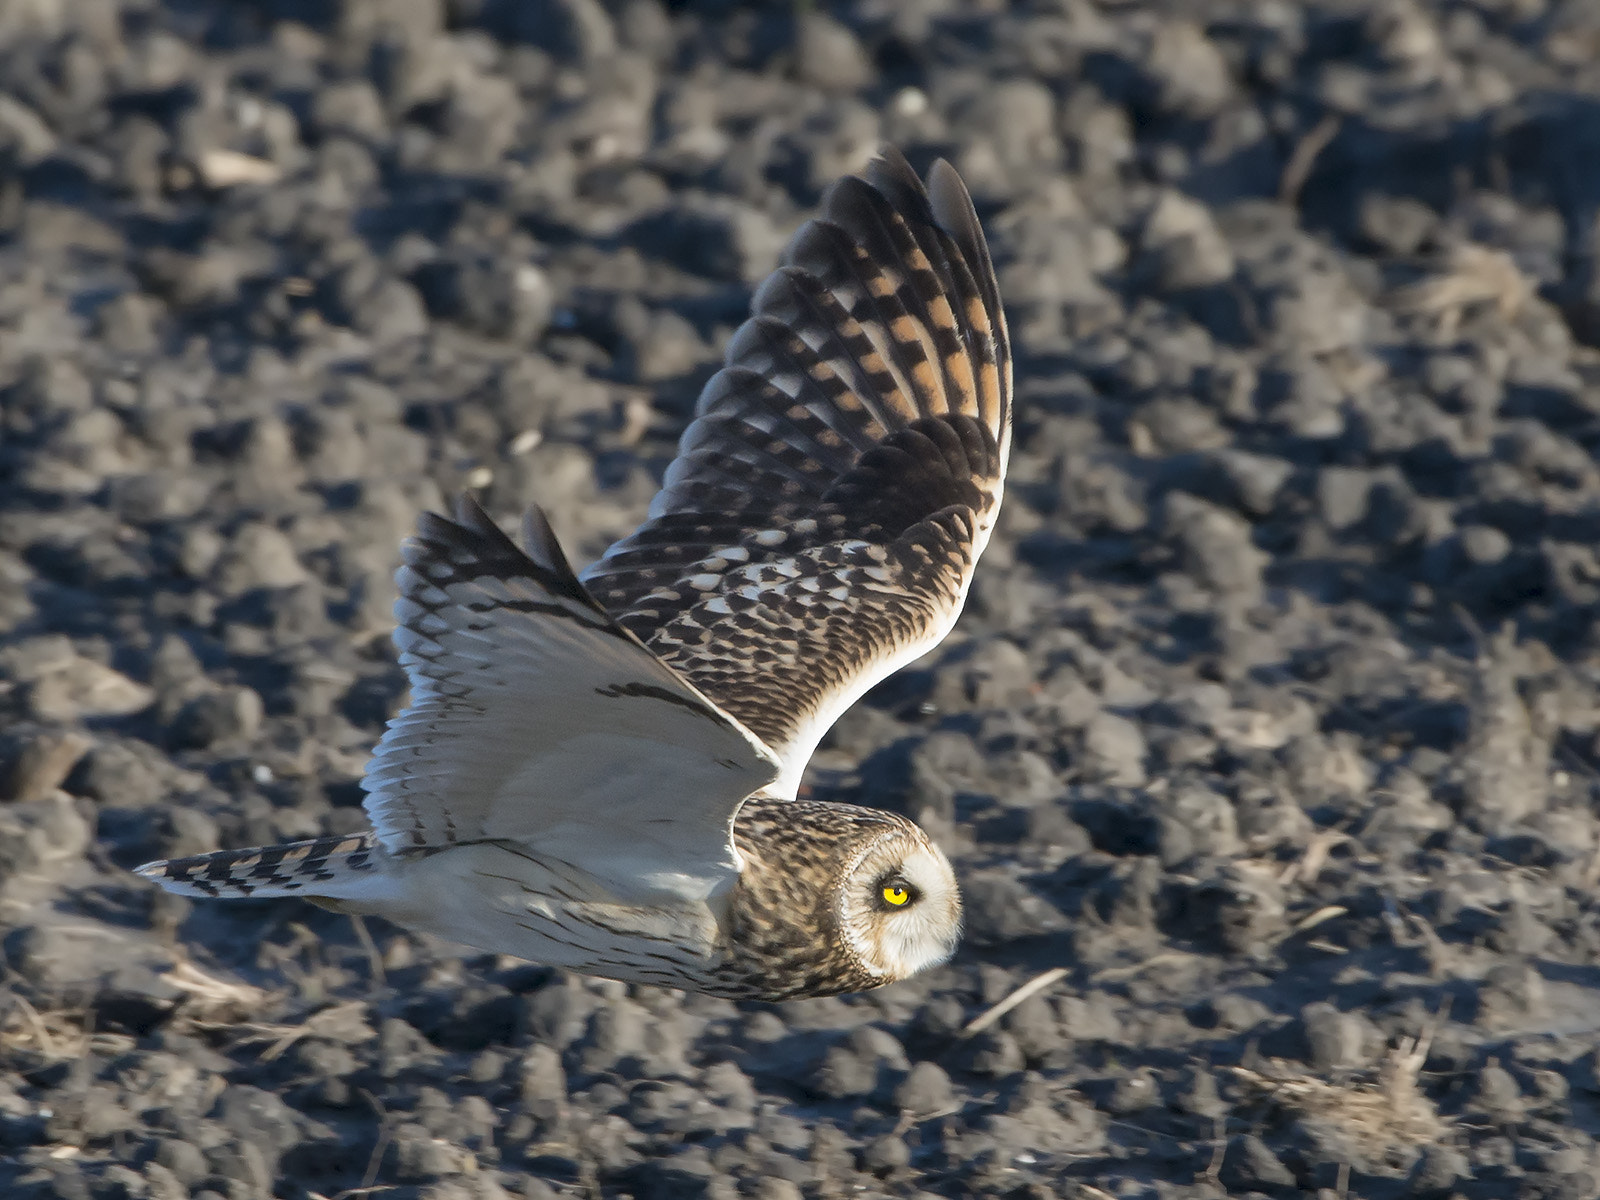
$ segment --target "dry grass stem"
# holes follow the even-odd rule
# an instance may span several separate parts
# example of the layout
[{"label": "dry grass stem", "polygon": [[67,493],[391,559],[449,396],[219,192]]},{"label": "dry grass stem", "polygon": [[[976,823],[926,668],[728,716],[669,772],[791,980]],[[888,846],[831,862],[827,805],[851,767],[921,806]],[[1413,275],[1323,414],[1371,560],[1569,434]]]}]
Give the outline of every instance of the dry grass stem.
[{"label": "dry grass stem", "polygon": [[1279,1059],[1268,1059],[1253,1068],[1231,1067],[1234,1076],[1261,1097],[1297,1115],[1320,1120],[1357,1143],[1387,1152],[1409,1150],[1439,1142],[1449,1127],[1417,1084],[1427,1056],[1431,1033],[1403,1040],[1374,1072],[1338,1084],[1310,1074],[1297,1064]]},{"label": "dry grass stem", "polygon": [[989,1027],[1010,1011],[1027,999],[1049,987],[1067,974],[1066,968],[1056,967],[1047,970],[1022,985],[969,1022],[962,1030],[962,1036],[971,1036]]},{"label": "dry grass stem", "polygon": [[1343,121],[1338,114],[1327,114],[1297,142],[1281,175],[1279,186],[1279,199],[1288,205],[1296,202],[1319,156],[1338,133]]},{"label": "dry grass stem", "polygon": [[1438,318],[1442,335],[1453,336],[1466,309],[1479,304],[1492,303],[1502,319],[1512,319],[1535,293],[1535,285],[1520,270],[1509,254],[1474,244],[1462,244],[1450,249],[1440,273],[1396,290],[1393,294],[1394,306],[1402,312]]},{"label": "dry grass stem", "polygon": [[1308,884],[1316,881],[1327,862],[1331,849],[1354,840],[1347,834],[1338,830],[1320,830],[1310,838],[1300,858],[1286,866],[1279,877],[1279,882],[1287,886],[1297,881]]},{"label": "dry grass stem", "polygon": [[185,994],[185,1008],[191,1015],[202,1018],[213,1018],[226,1012],[258,1012],[270,996],[265,990],[247,984],[225,981],[207,973],[190,961],[182,959],[164,973],[161,979]]},{"label": "dry grass stem", "polygon": [[218,148],[203,152],[196,163],[200,176],[208,188],[222,189],[243,184],[269,184],[277,181],[281,175],[281,169],[276,163],[236,151]]},{"label": "dry grass stem", "polygon": [[1292,932],[1296,934],[1305,932],[1327,921],[1346,914],[1349,909],[1340,905],[1329,905],[1318,909],[1295,923],[1292,928]]},{"label": "dry grass stem", "polygon": [[11,995],[11,1008],[0,1020],[0,1048],[36,1054],[49,1062],[80,1058],[90,1053],[114,1054],[126,1051],[135,1044],[135,1039],[126,1035],[94,1031],[90,1026],[89,1013],[79,1008],[40,1010],[20,995]]},{"label": "dry grass stem", "polygon": [[208,1030],[225,1030],[239,1033],[241,1043],[271,1043],[261,1056],[262,1061],[271,1061],[280,1056],[302,1038],[309,1036],[320,1036],[347,1043],[367,1040],[374,1035],[364,1016],[367,1002],[358,1000],[343,1003],[320,1010],[298,1024],[276,1023],[197,1023],[198,1027]]}]

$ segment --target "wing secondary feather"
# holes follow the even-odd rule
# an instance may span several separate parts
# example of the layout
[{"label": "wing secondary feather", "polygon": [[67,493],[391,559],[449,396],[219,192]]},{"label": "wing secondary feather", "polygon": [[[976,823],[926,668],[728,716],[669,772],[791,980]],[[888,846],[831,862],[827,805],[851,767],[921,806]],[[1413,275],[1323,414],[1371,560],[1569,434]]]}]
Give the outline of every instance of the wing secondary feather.
[{"label": "wing secondary feather", "polygon": [[596,605],[573,575],[537,508],[525,520],[523,552],[472,501],[463,497],[452,520],[425,513],[403,550],[395,641],[412,687],[411,702],[384,734],[365,775],[366,805],[381,843],[393,853],[420,853],[475,841],[517,843],[531,856],[567,862],[611,883],[622,900],[663,894],[700,898],[732,878],[736,865],[729,829],[740,802],[776,778],[778,766],[763,745]]}]

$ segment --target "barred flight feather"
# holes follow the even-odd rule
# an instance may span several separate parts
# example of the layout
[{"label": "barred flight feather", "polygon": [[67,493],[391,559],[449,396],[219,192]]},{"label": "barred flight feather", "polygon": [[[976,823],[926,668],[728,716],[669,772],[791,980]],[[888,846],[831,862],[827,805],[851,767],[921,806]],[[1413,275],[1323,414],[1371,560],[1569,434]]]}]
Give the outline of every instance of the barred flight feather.
[{"label": "barred flight feather", "polygon": [[990,258],[966,191],[948,165],[936,163],[926,189],[902,157],[890,150],[864,179],[843,179],[827,197],[822,216],[797,232],[779,270],[756,292],[751,319],[734,335],[724,369],[709,382],[643,527],[611,548],[581,579],[618,622],[770,746],[784,762],[778,791],[792,795],[817,741],[838,716],[876,682],[940,642],[956,620],[1001,500],[1011,424],[1009,343]]}]

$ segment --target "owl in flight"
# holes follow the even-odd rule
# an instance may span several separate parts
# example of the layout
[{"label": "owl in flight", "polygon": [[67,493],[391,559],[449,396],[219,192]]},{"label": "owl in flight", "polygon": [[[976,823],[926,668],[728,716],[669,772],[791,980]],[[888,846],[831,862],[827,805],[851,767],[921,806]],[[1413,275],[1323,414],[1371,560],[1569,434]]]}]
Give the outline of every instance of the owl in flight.
[{"label": "owl in flight", "polygon": [[705,390],[643,525],[576,576],[537,508],[524,517],[520,548],[466,497],[449,518],[427,513],[403,548],[394,638],[411,687],[410,704],[388,725],[363,778],[372,832],[155,862],[137,869],[174,893],[221,898],[301,896],[337,911],[376,915],[470,945],[596,976],[771,1001],[866,990],[948,960],[961,934],[961,898],[949,861],[914,823],[881,810],[796,799],[804,767],[827,728],[872,686],[937,645],[955,624],[1001,503],[1011,426],[1011,369],[1006,327],[989,253],[966,188],[942,160],[924,183],[894,150],[830,189],[821,216],[800,228]]}]

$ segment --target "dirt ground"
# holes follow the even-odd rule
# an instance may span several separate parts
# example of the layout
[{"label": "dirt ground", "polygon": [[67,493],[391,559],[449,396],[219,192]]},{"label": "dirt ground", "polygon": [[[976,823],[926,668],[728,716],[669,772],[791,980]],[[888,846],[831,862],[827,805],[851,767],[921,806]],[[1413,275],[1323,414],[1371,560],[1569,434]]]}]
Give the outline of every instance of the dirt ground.
[{"label": "dirt ground", "polygon": [[[0,1196],[100,1200],[988,1197],[1444,1196],[1579,1200],[1600,1195],[1600,640],[1600,7],[1589,0],[1230,0],[750,4],[575,0],[0,0]],[[359,828],[362,762],[404,692],[388,639],[397,545],[419,511],[470,485],[502,520],[537,498],[579,564],[640,519],[701,385],[791,230],[884,140],[960,167],[990,234],[1017,348],[1017,428],[1007,505],[956,635],[867,698],[823,744],[812,792],[911,813],[949,850],[968,895],[969,935],[952,965],[881,993],[769,1007],[587,981],[284,902],[191,907],[126,873],[145,859]]]}]

